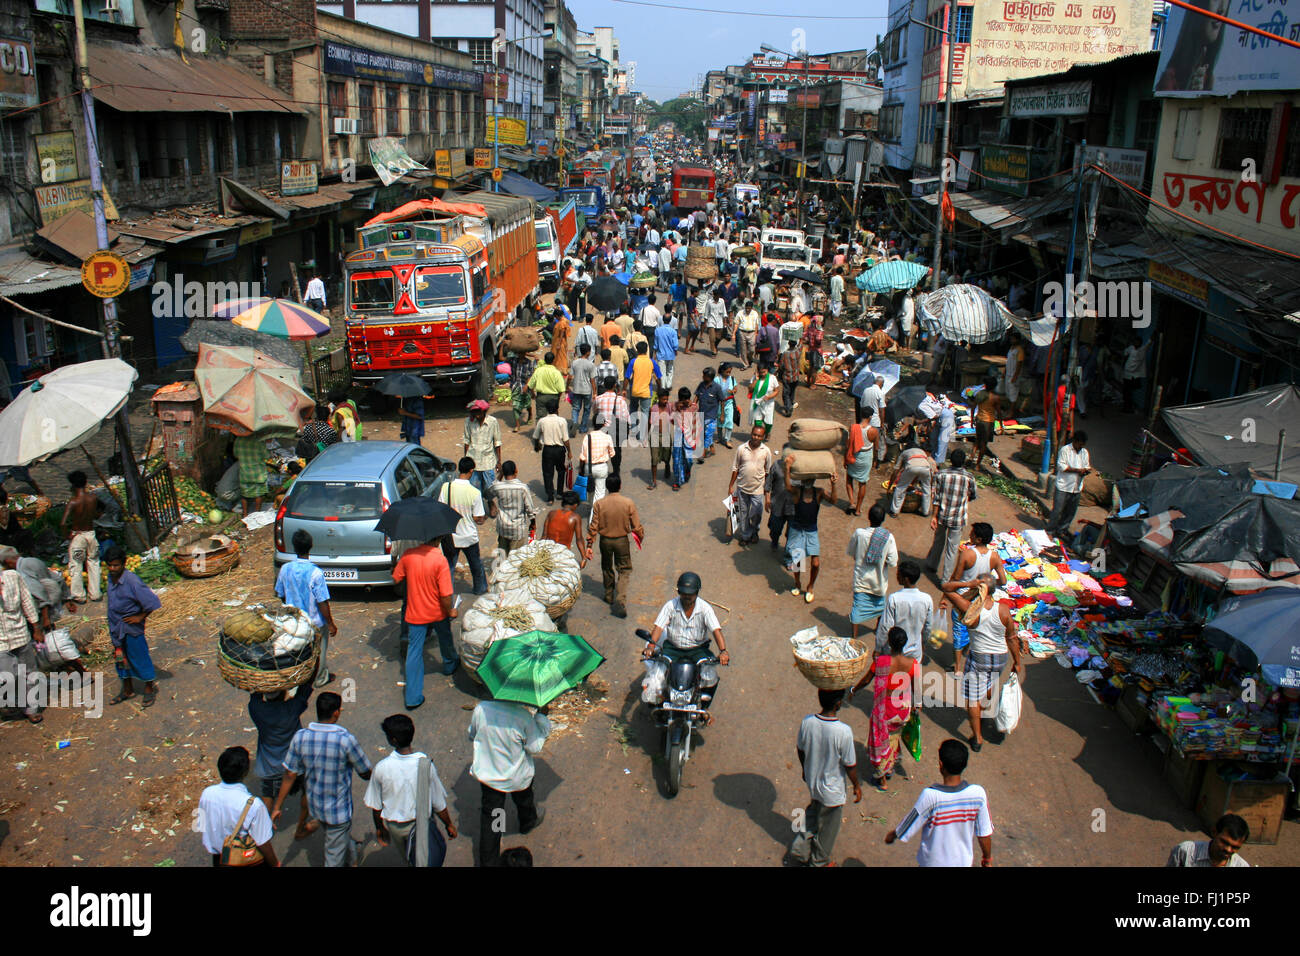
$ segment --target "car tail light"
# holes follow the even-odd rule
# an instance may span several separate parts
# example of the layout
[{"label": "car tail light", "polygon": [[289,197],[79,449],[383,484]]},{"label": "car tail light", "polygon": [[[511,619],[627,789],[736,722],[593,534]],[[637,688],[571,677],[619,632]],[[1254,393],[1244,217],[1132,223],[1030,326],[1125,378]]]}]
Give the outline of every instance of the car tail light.
[{"label": "car tail light", "polygon": [[274,524],[274,542],[277,551],[283,553],[285,550],[282,522],[287,510],[287,499],[281,505],[277,511]]},{"label": "car tail light", "polygon": [[[390,505],[390,502],[386,495],[381,490],[381,513],[386,512]],[[384,539],[384,554],[391,554],[392,548],[392,543],[389,537],[385,534]]]}]

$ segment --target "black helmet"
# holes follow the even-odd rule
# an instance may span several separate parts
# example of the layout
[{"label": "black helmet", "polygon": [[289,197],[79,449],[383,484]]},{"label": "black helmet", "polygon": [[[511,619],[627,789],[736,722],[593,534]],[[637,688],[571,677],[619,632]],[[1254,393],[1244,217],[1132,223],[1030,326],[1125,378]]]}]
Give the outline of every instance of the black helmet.
[{"label": "black helmet", "polygon": [[701,586],[701,580],[699,576],[693,572],[685,572],[679,576],[676,586],[679,594],[696,595],[699,593]]}]

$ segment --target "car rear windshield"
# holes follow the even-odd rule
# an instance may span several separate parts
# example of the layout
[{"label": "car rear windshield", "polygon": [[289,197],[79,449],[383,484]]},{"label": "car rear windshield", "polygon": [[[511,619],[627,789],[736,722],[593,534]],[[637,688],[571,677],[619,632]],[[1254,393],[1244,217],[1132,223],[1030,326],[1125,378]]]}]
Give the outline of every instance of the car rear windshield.
[{"label": "car rear windshield", "polygon": [[309,482],[298,480],[294,484],[287,506],[287,516],[312,520],[377,520],[382,512],[380,484],[376,482],[327,481]]}]

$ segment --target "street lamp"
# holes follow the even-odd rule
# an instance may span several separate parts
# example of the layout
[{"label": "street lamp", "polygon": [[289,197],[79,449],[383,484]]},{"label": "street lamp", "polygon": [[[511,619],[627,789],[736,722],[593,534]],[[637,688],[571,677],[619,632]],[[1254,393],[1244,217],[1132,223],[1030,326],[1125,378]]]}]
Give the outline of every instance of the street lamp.
[{"label": "street lamp", "polygon": [[[798,228],[802,231],[804,224],[804,210],[803,203],[804,181],[806,176],[807,156],[806,143],[808,102],[807,98],[808,76],[810,61],[810,54],[805,50],[801,57],[803,61],[803,72],[802,83],[803,97],[800,172],[797,197],[797,218]],[[777,53],[787,57],[800,58],[799,54],[789,53],[767,44],[760,44],[760,50],[767,53]]]},{"label": "street lamp", "polygon": [[[492,107],[493,123],[493,170],[499,168],[499,141],[500,135],[499,120],[499,72],[494,72]],[[494,54],[500,55],[507,46],[529,40],[551,38],[554,34],[554,30],[546,30],[539,34],[524,36],[502,41],[499,49],[494,49]],[[494,178],[492,186],[492,192],[499,192],[499,185]]]}]

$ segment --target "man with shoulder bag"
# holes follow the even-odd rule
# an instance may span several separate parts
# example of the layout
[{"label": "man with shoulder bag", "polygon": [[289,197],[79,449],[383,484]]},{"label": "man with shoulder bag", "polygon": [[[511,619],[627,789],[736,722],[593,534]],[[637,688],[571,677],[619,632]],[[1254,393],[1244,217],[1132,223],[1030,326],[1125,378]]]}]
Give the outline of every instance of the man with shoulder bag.
[{"label": "man with shoulder bag", "polygon": [[207,786],[200,798],[198,812],[204,846],[212,856],[213,866],[244,867],[262,865],[281,866],[271,842],[274,831],[270,814],[264,802],[254,797],[243,783],[250,767],[250,759],[246,748],[235,746],[224,750],[216,762],[222,783]]}]

